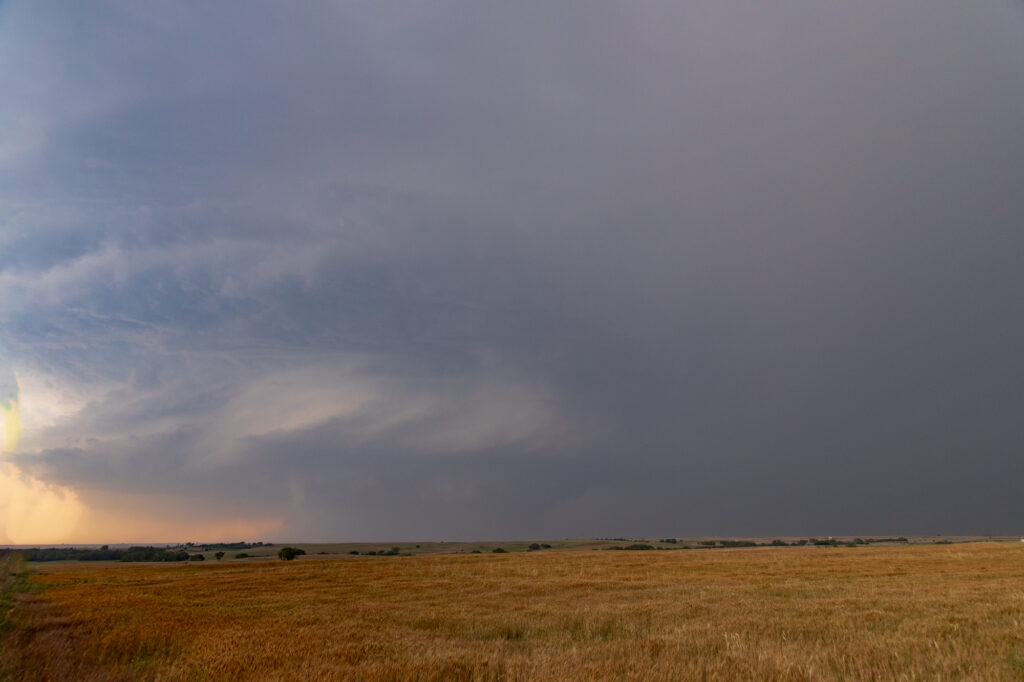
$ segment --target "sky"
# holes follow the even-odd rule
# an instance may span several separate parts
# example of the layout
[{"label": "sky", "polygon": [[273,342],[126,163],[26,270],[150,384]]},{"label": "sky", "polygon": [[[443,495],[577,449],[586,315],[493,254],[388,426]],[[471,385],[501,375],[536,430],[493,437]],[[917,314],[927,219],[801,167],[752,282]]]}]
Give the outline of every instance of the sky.
[{"label": "sky", "polygon": [[0,19],[0,543],[524,539],[574,537],[895,534],[1014,534],[1024,532],[1024,6],[1009,0],[722,1],[497,3],[47,2],[4,0]]}]

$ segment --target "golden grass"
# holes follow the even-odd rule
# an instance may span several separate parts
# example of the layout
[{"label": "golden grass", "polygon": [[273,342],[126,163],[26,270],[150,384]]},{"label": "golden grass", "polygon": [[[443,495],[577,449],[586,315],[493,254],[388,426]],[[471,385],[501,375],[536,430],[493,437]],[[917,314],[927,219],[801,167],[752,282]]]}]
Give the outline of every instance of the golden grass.
[{"label": "golden grass", "polygon": [[48,587],[13,612],[16,632],[4,655],[7,674],[33,679],[341,679],[376,680],[693,679],[826,680],[1021,679],[1024,668],[1024,545],[1006,543],[886,548],[788,548],[655,552],[574,552],[346,559],[194,565],[67,565],[46,567],[34,579]]}]

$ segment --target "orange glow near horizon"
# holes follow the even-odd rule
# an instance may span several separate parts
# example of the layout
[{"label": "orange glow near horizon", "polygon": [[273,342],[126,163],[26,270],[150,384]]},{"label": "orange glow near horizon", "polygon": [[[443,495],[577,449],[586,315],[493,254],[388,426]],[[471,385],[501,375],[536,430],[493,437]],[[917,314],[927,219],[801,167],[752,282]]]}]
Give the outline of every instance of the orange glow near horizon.
[{"label": "orange glow near horizon", "polygon": [[56,398],[43,391],[32,391],[33,384],[28,384],[29,395],[20,395],[24,387],[19,380],[17,392],[0,401],[0,500],[0,544],[29,545],[62,544],[158,543],[186,541],[207,542],[269,539],[269,534],[279,531],[283,525],[279,519],[239,519],[216,513],[211,516],[186,512],[183,516],[174,511],[188,504],[168,496],[161,496],[159,510],[153,507],[155,497],[127,494],[107,493],[86,503],[74,488],[45,482],[31,475],[6,457],[18,452],[24,430],[22,407],[28,424],[51,423],[52,415],[61,413],[52,404]]},{"label": "orange glow near horizon", "polygon": [[215,517],[204,519],[169,518],[160,512],[138,511],[145,505],[145,500],[123,499],[112,509],[98,510],[85,505],[73,489],[45,483],[27,475],[10,463],[0,463],[0,544],[29,545],[64,544],[144,544],[193,541],[210,542],[249,540],[272,540],[272,534],[280,531],[283,525],[279,519],[246,519]]},{"label": "orange glow near horizon", "polygon": [[15,466],[4,462],[0,466],[0,531],[8,544],[49,544],[65,542],[77,526],[84,508],[74,491],[69,488],[50,485],[26,475]]},{"label": "orange glow near horizon", "polygon": [[198,521],[169,520],[152,515],[133,516],[128,518],[118,512],[102,512],[86,509],[78,530],[68,541],[86,544],[158,544],[190,541],[199,543],[210,542],[273,540],[272,534],[279,531],[283,524],[276,519],[228,519],[214,518]]},{"label": "orange glow near horizon", "polygon": [[[74,530],[83,511],[83,506],[72,489],[50,485],[24,474],[17,466],[7,462],[0,463],[0,539],[12,544],[43,543],[62,543]],[[15,396],[0,402],[0,408],[3,412],[2,433],[3,454],[16,452],[23,432],[19,398]]]}]

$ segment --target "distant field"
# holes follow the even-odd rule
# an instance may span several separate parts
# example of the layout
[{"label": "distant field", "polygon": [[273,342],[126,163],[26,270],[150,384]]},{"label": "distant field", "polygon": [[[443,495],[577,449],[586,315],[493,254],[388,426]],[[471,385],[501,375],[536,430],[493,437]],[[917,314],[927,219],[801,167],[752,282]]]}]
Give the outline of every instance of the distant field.
[{"label": "distant field", "polygon": [[[411,556],[438,554],[461,554],[499,552],[606,550],[664,550],[719,549],[746,546],[806,545],[829,546],[876,546],[965,543],[979,541],[1019,542],[1019,537],[998,536],[935,536],[867,536],[752,538],[733,537],[647,538],[603,538],[532,541],[475,541],[308,543],[289,543],[307,552],[308,557],[325,558],[390,555]],[[128,562],[189,559],[194,560],[245,561],[278,560],[278,551],[284,544],[261,543],[231,543],[235,546],[212,543],[161,544],[138,547],[129,545],[53,546],[43,549],[22,547],[30,561],[50,563],[89,560],[123,561]],[[164,555],[162,559],[152,555]]]},{"label": "distant field", "polygon": [[1018,542],[939,545],[722,549],[711,551],[555,551],[323,559],[314,554],[293,561],[210,561],[182,564],[38,564],[32,582],[43,587],[19,596],[0,650],[0,670],[7,678],[36,680],[351,679],[383,680],[682,679],[858,680],[929,679],[1009,680],[1024,677],[1024,545]]}]

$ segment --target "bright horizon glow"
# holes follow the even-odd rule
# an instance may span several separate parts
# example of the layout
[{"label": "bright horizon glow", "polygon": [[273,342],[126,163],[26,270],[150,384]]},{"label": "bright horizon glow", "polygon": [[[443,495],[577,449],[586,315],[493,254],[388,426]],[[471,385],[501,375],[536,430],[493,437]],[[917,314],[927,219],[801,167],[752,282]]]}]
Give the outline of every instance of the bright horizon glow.
[{"label": "bright horizon glow", "polygon": [[[236,541],[241,539],[268,540],[266,534],[279,530],[282,524],[278,519],[168,519],[165,514],[141,512],[128,518],[116,513],[87,506],[73,488],[44,482],[30,475],[11,461],[0,461],[0,544],[22,545],[139,543],[146,544],[193,541],[198,542]],[[4,458],[17,452],[25,434],[25,424],[45,425],[73,411],[62,405],[60,391],[46,391],[43,382],[23,382],[18,376],[16,394],[0,402],[0,442]],[[137,501],[127,506],[143,507],[145,502]]]},{"label": "bright horizon glow", "polygon": [[52,544],[65,542],[77,526],[84,509],[76,494],[69,488],[47,484],[25,474],[13,464],[5,463],[0,466],[0,519],[7,542],[11,544]]},{"label": "bright horizon glow", "polygon": [[143,514],[131,519],[104,511],[85,509],[77,532],[71,533],[66,543],[87,544],[124,544],[157,545],[189,542],[204,543],[246,541],[282,541],[281,537],[271,537],[273,533],[281,531],[282,523],[275,519],[226,519],[192,520],[164,519],[155,514]]},{"label": "bright horizon glow", "polygon": [[[17,466],[5,461],[0,466],[0,526],[7,541],[13,544],[42,543],[58,543],[64,541],[76,527],[84,509],[73,489],[48,484],[25,474]],[[23,431],[21,417],[19,385],[19,394],[4,400],[0,405],[3,412],[2,429],[3,454],[8,455],[17,451]]]}]

